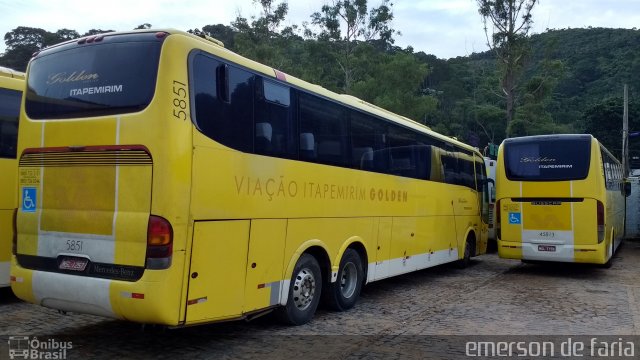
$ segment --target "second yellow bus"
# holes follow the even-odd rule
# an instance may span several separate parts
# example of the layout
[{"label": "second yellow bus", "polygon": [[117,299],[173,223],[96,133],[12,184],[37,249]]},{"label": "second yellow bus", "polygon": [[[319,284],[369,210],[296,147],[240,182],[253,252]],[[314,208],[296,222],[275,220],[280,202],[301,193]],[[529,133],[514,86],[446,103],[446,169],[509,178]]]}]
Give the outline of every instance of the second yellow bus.
[{"label": "second yellow bus", "polygon": [[574,134],[568,135],[544,135],[505,139],[499,150],[496,185],[497,189],[498,248],[500,257],[536,261],[578,262],[610,265],[614,253],[620,244],[624,235],[625,197],[628,191],[623,180],[623,170],[619,161],[591,135]]}]

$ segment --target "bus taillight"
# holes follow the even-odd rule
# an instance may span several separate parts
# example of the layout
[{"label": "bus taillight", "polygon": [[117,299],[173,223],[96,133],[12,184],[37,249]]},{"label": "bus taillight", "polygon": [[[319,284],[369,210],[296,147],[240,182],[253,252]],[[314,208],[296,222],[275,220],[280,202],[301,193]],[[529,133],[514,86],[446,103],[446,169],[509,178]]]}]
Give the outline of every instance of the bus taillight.
[{"label": "bus taillight", "polygon": [[147,242],[146,269],[165,269],[169,268],[171,264],[173,241],[173,233],[171,225],[168,220],[158,216],[151,215],[148,224]]},{"label": "bus taillight", "polygon": [[601,201],[597,201],[597,225],[598,239],[598,243],[600,243],[604,240],[605,232],[605,221],[604,206],[602,202]]}]

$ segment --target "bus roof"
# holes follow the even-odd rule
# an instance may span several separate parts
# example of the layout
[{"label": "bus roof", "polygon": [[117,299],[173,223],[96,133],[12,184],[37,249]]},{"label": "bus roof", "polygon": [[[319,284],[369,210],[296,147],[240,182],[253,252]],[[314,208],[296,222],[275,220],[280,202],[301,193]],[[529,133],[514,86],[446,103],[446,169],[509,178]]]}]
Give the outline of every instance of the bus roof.
[{"label": "bus roof", "polygon": [[506,143],[528,142],[538,140],[540,141],[551,140],[566,139],[564,140],[578,139],[595,138],[590,134],[551,134],[549,135],[537,135],[527,136],[508,138],[503,141]]},{"label": "bus roof", "polygon": [[0,76],[11,78],[14,78],[24,80],[25,78],[25,74],[21,72],[5,67],[0,66]]},{"label": "bus roof", "polygon": [[98,34],[67,41],[54,45],[42,50],[42,52],[85,39],[94,38],[100,36],[108,36],[141,33],[166,33],[172,35],[176,34],[186,36],[197,40],[210,47],[211,51],[230,58],[230,59],[272,78],[277,81],[283,81],[287,83],[312,92],[332,100],[394,122],[399,125],[424,133],[443,141],[480,155],[478,149],[448,136],[435,132],[427,126],[406,117],[387,110],[350,95],[336,93],[316,84],[310,83],[268,66],[242,56],[224,47],[222,42],[209,36],[203,36],[204,34],[193,34],[183,31],[169,28],[167,29],[144,29]]}]

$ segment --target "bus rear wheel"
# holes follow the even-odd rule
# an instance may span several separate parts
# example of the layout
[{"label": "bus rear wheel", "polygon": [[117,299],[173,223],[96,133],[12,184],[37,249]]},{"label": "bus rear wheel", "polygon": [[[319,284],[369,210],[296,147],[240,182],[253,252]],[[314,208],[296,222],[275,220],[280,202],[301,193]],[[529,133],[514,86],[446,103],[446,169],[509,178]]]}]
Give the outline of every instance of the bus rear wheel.
[{"label": "bus rear wheel", "polygon": [[287,304],[277,310],[276,315],[281,322],[291,325],[301,325],[309,322],[312,318],[317,308],[320,298],[322,287],[322,277],[319,265],[315,257],[309,254],[303,254],[297,262],[294,268],[288,294]]},{"label": "bus rear wheel", "polygon": [[345,311],[356,305],[364,280],[364,273],[362,261],[358,252],[353,249],[347,249],[342,257],[339,268],[337,281],[327,284],[326,290],[323,294],[323,299],[325,303],[330,309],[338,311]]}]

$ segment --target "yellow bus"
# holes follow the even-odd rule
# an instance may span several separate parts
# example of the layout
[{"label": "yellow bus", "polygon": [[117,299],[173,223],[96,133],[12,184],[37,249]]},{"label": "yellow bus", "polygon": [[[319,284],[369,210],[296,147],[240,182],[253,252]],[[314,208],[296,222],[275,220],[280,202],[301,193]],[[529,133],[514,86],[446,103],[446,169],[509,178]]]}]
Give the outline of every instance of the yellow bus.
[{"label": "yellow bus", "polygon": [[19,204],[17,216],[17,251],[12,268],[12,287],[18,298],[60,310],[95,314],[138,322],[178,326],[255,317],[273,309],[285,323],[300,324],[310,321],[321,298],[331,308],[342,311],[353,307],[365,283],[449,262],[467,263],[470,257],[485,252],[487,228],[482,194],[486,175],[481,155],[476,149],[350,96],[339,95],[233,53],[213,39],[173,30],[144,30],[86,37],[44,49],[30,61],[19,138]]},{"label": "yellow bus", "polygon": [[24,86],[24,74],[8,68],[0,67],[0,287],[9,287],[11,253],[12,241],[14,237],[14,216],[16,207],[17,169],[17,144],[18,122],[22,93]]},{"label": "yellow bus", "polygon": [[623,170],[619,161],[591,135],[579,134],[563,135],[543,135],[506,139],[499,148],[497,172],[498,244],[500,257],[529,261],[548,261],[590,263],[610,265],[614,253],[620,244],[624,235],[625,196],[628,192],[623,179]]}]

